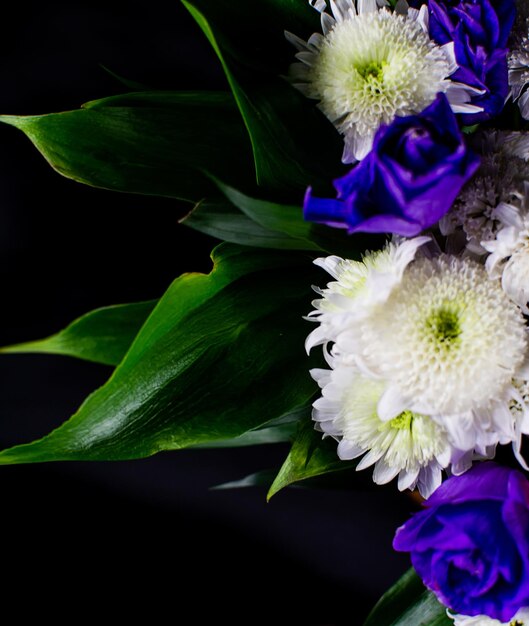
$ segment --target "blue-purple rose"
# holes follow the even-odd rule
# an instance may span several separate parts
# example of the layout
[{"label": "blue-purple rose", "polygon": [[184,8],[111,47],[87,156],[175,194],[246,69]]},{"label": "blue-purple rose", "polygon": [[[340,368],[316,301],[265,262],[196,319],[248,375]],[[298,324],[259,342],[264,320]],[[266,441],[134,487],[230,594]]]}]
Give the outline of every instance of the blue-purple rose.
[{"label": "blue-purple rose", "polygon": [[444,482],[425,503],[425,510],[416,514],[397,531],[393,546],[398,551],[410,551],[414,567],[425,583],[438,597],[441,602],[457,613],[465,615],[484,615],[507,623],[521,607],[529,606],[529,483],[521,472],[488,462],[479,464],[461,476],[451,478]]},{"label": "blue-purple rose", "polygon": [[333,182],[337,192],[337,199],[314,198],[311,188],[307,190],[304,206],[305,219],[347,229],[352,232],[394,233],[405,236],[413,236],[438,222],[450,208],[464,183],[473,175],[479,165],[479,159],[465,144],[454,115],[444,94],[439,94],[434,102],[419,115],[398,117],[388,126],[381,127],[375,136],[372,151],[345,176]]},{"label": "blue-purple rose", "polygon": [[484,108],[482,112],[462,115],[462,121],[466,124],[474,124],[484,121],[501,112],[509,92],[507,60],[507,42],[515,17],[515,0],[429,0],[430,13],[429,22],[430,37],[440,44],[454,41],[454,50],[459,69],[451,76],[452,80],[462,82],[482,91],[471,99],[471,104]]}]

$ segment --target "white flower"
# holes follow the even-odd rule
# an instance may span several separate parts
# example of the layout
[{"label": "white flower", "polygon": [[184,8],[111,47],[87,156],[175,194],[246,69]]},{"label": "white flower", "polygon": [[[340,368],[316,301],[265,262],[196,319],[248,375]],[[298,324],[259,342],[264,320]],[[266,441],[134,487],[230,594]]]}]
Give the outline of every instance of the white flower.
[{"label": "white flower", "polygon": [[[331,371],[316,370],[313,374],[322,388],[322,397],[315,403],[313,416],[322,431],[340,440],[339,453],[342,458],[352,458],[367,453],[359,468],[375,463],[375,482],[386,482],[398,474],[400,488],[417,485],[427,493],[439,482],[441,469],[450,465],[455,475],[467,470],[476,458],[492,458],[497,444],[512,443],[517,458],[526,467],[520,451],[522,433],[529,433],[528,346],[526,324],[518,307],[509,300],[497,280],[491,279],[483,266],[472,260],[445,255],[413,259],[413,253],[381,299],[375,298],[366,287],[370,274],[362,285],[354,281],[349,296],[341,278],[322,293],[315,316],[321,325],[315,332],[317,340],[309,340],[309,347],[318,343],[333,344],[326,351]],[[340,288],[339,306],[332,311],[333,300]]]},{"label": "white flower", "polygon": [[405,403],[406,407],[421,413],[451,415],[489,408],[494,399],[504,394],[525,358],[526,348],[525,323],[517,308],[508,300],[497,282],[489,279],[483,267],[472,260],[446,256],[433,259],[421,258],[408,267],[397,289],[393,290],[386,302],[353,329],[349,329],[338,337],[337,344],[345,350],[350,346],[361,347],[361,356],[366,368],[391,381],[392,409],[388,406],[388,419],[399,413],[397,404]]},{"label": "white flower", "polygon": [[378,403],[385,389],[385,382],[364,377],[357,369],[333,360],[333,370],[313,370],[311,373],[322,389],[322,396],[314,404],[313,417],[319,430],[339,440],[338,455],[342,460],[350,460],[366,454],[355,469],[362,470],[374,464],[373,480],[378,484],[384,484],[399,476],[398,485],[400,490],[417,488],[426,499],[440,485],[442,469],[449,464],[452,452],[445,431],[429,417],[405,411],[390,421],[382,422],[377,411]]},{"label": "white flower", "polygon": [[508,59],[508,76],[509,84],[513,101],[517,101],[521,114],[524,119],[529,119],[529,91],[524,91],[529,83],[529,40],[528,36],[529,28],[529,20],[526,0],[518,3],[517,10],[517,17],[513,28],[510,46],[510,53]]},{"label": "white flower", "polygon": [[431,238],[422,236],[396,243],[389,243],[380,251],[366,253],[360,262],[333,256],[317,259],[313,262],[327,271],[336,280],[328,284],[326,289],[313,288],[323,298],[312,301],[315,311],[309,314],[308,319],[319,322],[320,326],[308,336],[306,346],[308,351],[317,345],[335,340],[337,335],[351,316],[366,315],[369,311],[369,307],[384,302],[394,288],[400,281],[406,267],[414,258],[418,248],[428,242]]},{"label": "white flower", "polygon": [[455,614],[451,614],[448,610],[447,613],[454,621],[454,626],[529,626],[529,608],[521,608],[510,621],[504,623],[492,618],[483,615],[473,616],[467,616]]},{"label": "white flower", "polygon": [[529,165],[526,161],[529,151],[529,133],[515,132],[489,131],[477,134],[473,139],[474,147],[481,156],[481,164],[475,176],[466,184],[449,212],[441,219],[439,226],[442,234],[448,236],[447,250],[456,252],[465,249],[471,254],[481,256],[487,252],[480,242],[492,240],[503,226],[500,217],[503,206],[510,205],[522,208],[525,204],[526,184],[529,179]]},{"label": "white flower", "polygon": [[401,1],[393,12],[379,5],[388,4],[383,0],[331,0],[330,4],[333,16],[324,12],[327,3],[318,0],[314,5],[321,14],[323,35],[315,33],[305,42],[291,33],[286,33],[287,38],[298,50],[296,57],[299,61],[291,66],[291,77],[295,86],[307,96],[319,100],[319,107],[344,136],[345,142],[343,161],[348,163],[360,160],[370,151],[374,136],[381,124],[390,124],[395,117],[419,113],[431,103],[439,92],[445,92],[454,112],[474,113],[483,109],[469,104],[470,97],[481,91],[448,79],[457,69],[452,42],[441,47],[429,39],[428,32],[428,10],[425,4],[418,10],[409,8],[406,2]]},{"label": "white flower", "polygon": [[529,182],[526,182],[522,208],[507,204],[500,206],[496,212],[496,216],[503,226],[496,235],[496,239],[482,242],[483,247],[491,253],[486,262],[487,269],[492,277],[501,277],[502,286],[505,292],[522,310],[524,314],[529,315],[528,301],[529,297],[529,207],[525,206],[529,195]]}]

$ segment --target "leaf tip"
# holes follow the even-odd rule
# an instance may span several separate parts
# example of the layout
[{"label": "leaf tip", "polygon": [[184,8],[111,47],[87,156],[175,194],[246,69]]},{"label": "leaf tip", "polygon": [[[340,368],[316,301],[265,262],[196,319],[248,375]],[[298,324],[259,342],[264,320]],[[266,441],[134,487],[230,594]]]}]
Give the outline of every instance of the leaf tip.
[{"label": "leaf tip", "polygon": [[0,122],[20,129],[23,129],[25,125],[25,120],[28,119],[23,116],[5,115],[0,115]]}]

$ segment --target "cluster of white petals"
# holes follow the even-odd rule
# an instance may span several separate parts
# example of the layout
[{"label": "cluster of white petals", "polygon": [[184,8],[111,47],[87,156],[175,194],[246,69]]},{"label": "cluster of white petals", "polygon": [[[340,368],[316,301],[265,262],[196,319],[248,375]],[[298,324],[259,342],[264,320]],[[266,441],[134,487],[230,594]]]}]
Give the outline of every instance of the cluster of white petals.
[{"label": "cluster of white petals", "polygon": [[509,43],[510,51],[508,59],[508,77],[510,90],[513,101],[517,102],[521,114],[524,119],[529,119],[529,92],[527,88],[529,84],[529,12],[528,3],[524,0],[517,1],[517,14],[511,35],[511,40]]},{"label": "cluster of white petals", "polygon": [[296,57],[298,61],[291,66],[290,74],[293,84],[308,97],[319,101],[319,107],[345,138],[343,161],[349,163],[361,160],[370,151],[375,133],[381,125],[391,123],[395,117],[419,113],[432,103],[439,91],[445,93],[454,111],[458,113],[473,113],[483,110],[470,103],[470,98],[480,91],[449,78],[458,68],[454,54],[453,43],[438,45],[428,37],[428,6],[423,4],[420,10],[410,8],[404,0],[400,0],[394,12],[388,9],[384,0],[330,0],[331,13],[325,13],[326,3],[322,0],[310,3],[321,13],[322,34],[314,33],[307,42],[290,33],[286,33],[287,38],[298,50]]},{"label": "cluster of white petals", "polygon": [[[314,261],[334,279],[324,287],[314,287],[318,295],[307,318],[317,325],[306,340],[307,352],[321,345],[328,367],[310,372],[322,391],[312,410],[317,429],[338,441],[337,452],[341,460],[359,459],[358,470],[373,466],[373,480],[380,485],[398,477],[398,489],[416,488],[427,498],[441,482],[443,470],[456,475],[466,471],[474,461],[493,457],[498,445],[511,444],[518,461],[528,470],[520,451],[522,434],[529,434],[529,337],[526,317],[529,313],[529,133],[482,129],[466,139],[482,160],[478,171],[463,188],[450,210],[430,232],[412,239],[396,239],[380,251],[367,252],[360,261],[331,256]],[[371,149],[377,130],[397,117],[421,113],[442,91],[455,113],[472,114],[482,110],[469,102],[479,91],[450,78],[458,68],[452,43],[438,46],[429,36],[427,4],[416,10],[400,0],[391,11],[384,0],[308,0],[321,15],[322,30],[305,41],[289,32],[285,36],[298,51],[289,75],[295,87],[313,100],[344,137],[344,163],[359,162]],[[529,5],[520,12],[511,38],[509,62],[510,96],[518,103],[523,117],[529,118]],[[480,624],[479,618],[454,617],[457,626]]]},{"label": "cluster of white petals", "polygon": [[439,225],[441,233],[447,237],[447,250],[483,259],[491,278],[500,280],[505,293],[519,306],[525,315],[529,314],[529,132],[518,132],[487,131],[479,134],[475,142],[483,160],[476,175],[463,189],[450,212],[443,217]]},{"label": "cluster of white petals", "polygon": [[473,616],[468,616],[456,614],[451,614],[448,610],[447,613],[454,621],[454,626],[529,626],[529,608],[521,608],[509,622],[501,622],[498,620],[483,615]]},{"label": "cluster of white petals", "polygon": [[473,146],[481,158],[481,164],[475,176],[465,185],[450,211],[441,220],[439,225],[442,234],[449,237],[447,244],[447,251],[458,252],[464,248],[473,255],[481,256],[486,254],[487,250],[482,244],[483,241],[493,240],[503,227],[502,213],[507,205],[525,211],[526,192],[529,181],[529,133],[521,132],[487,131],[478,133],[473,139]]},{"label": "cluster of white petals", "polygon": [[361,263],[332,257],[316,261],[336,279],[318,292],[321,297],[313,302],[315,309],[308,318],[319,323],[307,340],[307,349],[323,344],[330,370],[312,370],[323,394],[314,404],[313,417],[320,431],[339,440],[338,453],[343,460],[363,456],[357,469],[374,465],[374,482],[385,483],[398,476],[399,489],[418,487],[423,496],[427,496],[440,484],[442,469],[450,467],[451,472],[457,474],[469,468],[473,460],[493,457],[497,444],[511,443],[520,462],[521,434],[529,432],[528,349],[527,329],[521,310],[505,293],[499,280],[489,275],[484,265],[472,259],[437,253],[433,246],[425,246],[426,237],[389,244],[383,251],[368,254]]}]

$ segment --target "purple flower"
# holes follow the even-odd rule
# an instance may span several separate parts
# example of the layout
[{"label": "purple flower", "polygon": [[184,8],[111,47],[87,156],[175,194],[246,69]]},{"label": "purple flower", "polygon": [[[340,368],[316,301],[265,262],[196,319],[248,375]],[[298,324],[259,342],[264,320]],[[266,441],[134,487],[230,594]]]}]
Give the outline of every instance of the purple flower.
[{"label": "purple flower", "polygon": [[429,28],[431,38],[441,45],[453,41],[456,60],[460,68],[451,76],[452,80],[462,82],[484,92],[473,97],[471,103],[484,109],[481,113],[467,114],[462,115],[462,123],[471,124],[482,122],[497,114],[502,110],[509,91],[507,60],[507,42],[515,16],[515,0],[429,0],[430,13]]},{"label": "purple flower", "polygon": [[406,117],[398,117],[388,126],[381,127],[375,137],[372,151],[345,176],[333,182],[337,192],[337,199],[324,199],[313,197],[311,187],[307,190],[304,206],[305,219],[348,229],[350,233],[357,232],[395,233],[405,236],[413,236],[437,222],[450,208],[464,183],[473,175],[479,164],[479,158],[466,147],[454,116],[446,98],[443,94],[439,94],[435,101],[420,114]]},{"label": "purple flower", "polygon": [[508,622],[520,608],[529,606],[529,483],[521,472],[489,462],[479,464],[461,476],[451,478],[444,482],[425,503],[426,510],[417,513],[397,531],[393,546],[398,551],[411,551],[412,564],[427,586],[437,595],[441,602],[457,613],[468,615],[485,615],[503,622]]}]

